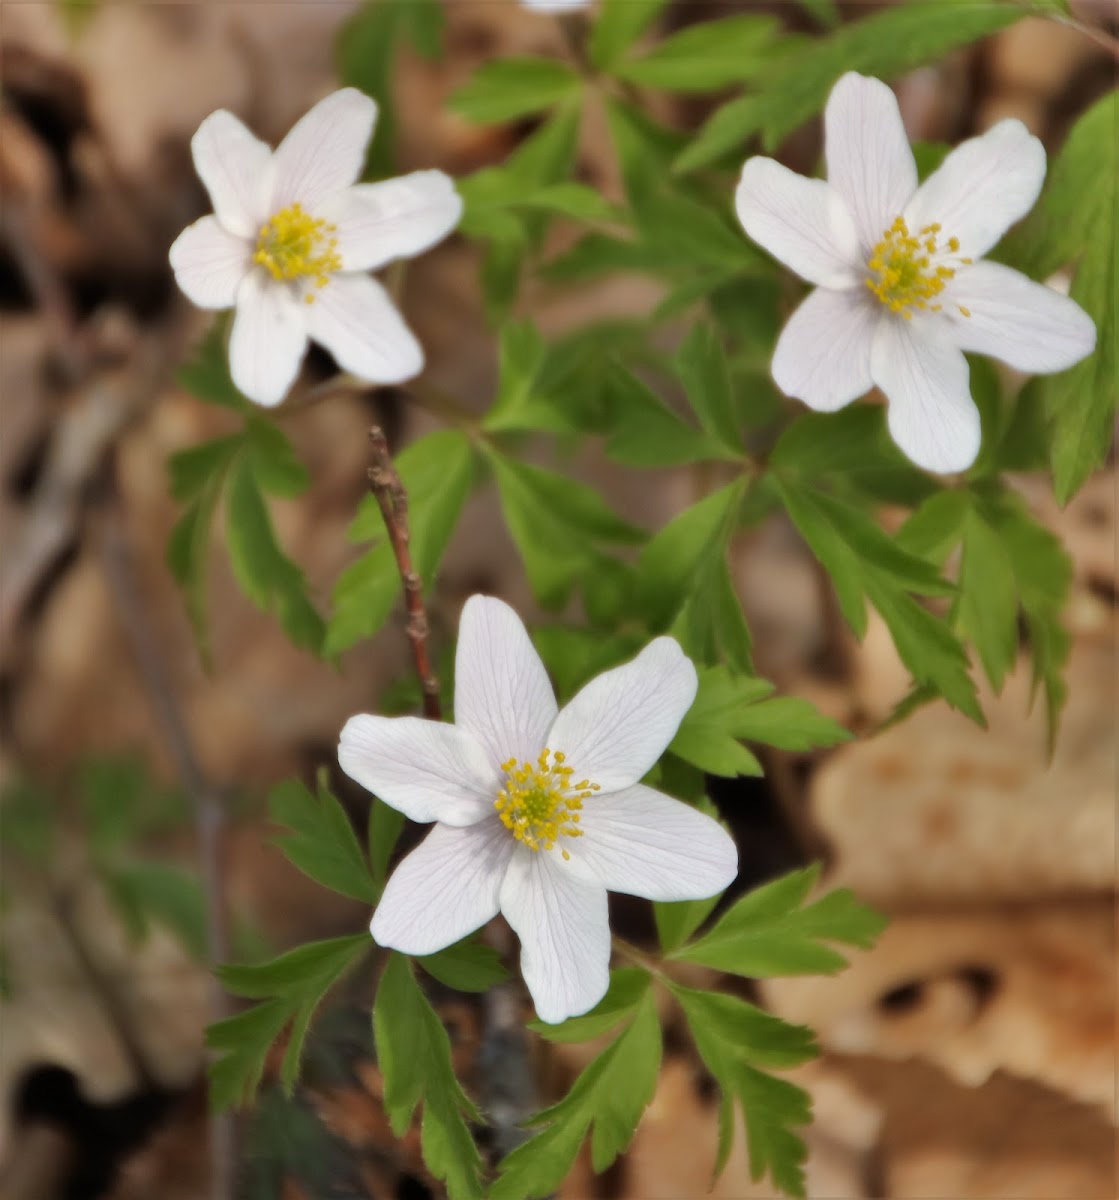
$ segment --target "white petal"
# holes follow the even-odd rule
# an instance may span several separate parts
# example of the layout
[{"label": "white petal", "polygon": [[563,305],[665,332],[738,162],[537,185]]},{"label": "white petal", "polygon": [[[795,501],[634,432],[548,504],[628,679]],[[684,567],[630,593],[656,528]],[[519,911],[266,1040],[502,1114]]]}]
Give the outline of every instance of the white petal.
[{"label": "white petal", "polygon": [[345,271],[375,270],[395,259],[414,256],[440,241],[452,231],[461,217],[463,203],[450,178],[439,170],[428,170],[373,184],[358,185],[340,192],[317,207],[315,214],[337,226],[338,249]]},{"label": "white petal", "polygon": [[637,782],[656,762],[676,732],[695,697],[697,686],[696,670],[674,639],[663,636],[652,641],[632,662],[603,673],[586,685],[560,712],[546,738],[549,749],[564,752],[577,780],[586,778],[606,792],[619,791]]},{"label": "white petal", "polygon": [[952,235],[960,240],[959,255],[978,258],[991,248],[1011,226],[1031,209],[1040,191],[1046,171],[1046,158],[1043,146],[1019,120],[1009,119],[1001,121],[981,136],[962,142],[921,186],[903,213],[910,230],[915,232],[928,224],[939,223],[943,229],[938,238],[942,245]]},{"label": "white petal", "polygon": [[383,287],[370,277],[358,274],[335,274],[324,287],[313,291],[313,302],[305,307],[309,335],[331,352],[340,368],[372,383],[395,384],[413,378],[423,369],[424,360],[422,348],[406,325]]},{"label": "white petal", "polygon": [[944,473],[966,470],[976,458],[980,443],[979,413],[970,395],[968,366],[962,352],[949,341],[944,327],[934,319],[906,321],[896,316],[881,320],[872,349],[872,375],[888,399],[888,427],[896,443],[915,464],[929,470]]},{"label": "white petal", "polygon": [[470,826],[494,814],[493,804],[499,789],[498,777],[478,742],[461,728],[416,717],[386,717],[362,714],[350,718],[341,732],[338,753],[339,764],[348,775],[387,804],[419,823],[435,821],[454,826]]},{"label": "white petal", "polygon": [[271,209],[276,212],[296,201],[308,210],[354,182],[361,173],[377,110],[374,101],[355,88],[345,88],[326,97],[306,113],[289,132],[274,152],[274,179]]},{"label": "white petal", "polygon": [[871,344],[880,313],[873,299],[858,289],[835,291],[820,288],[810,293],[788,320],[778,340],[772,364],[773,378],[785,394],[803,401],[818,411],[833,412],[867,392],[873,386],[870,371]]},{"label": "white petal", "polygon": [[473,596],[466,602],[460,622],[455,671],[455,725],[469,732],[484,746],[495,769],[512,757],[522,761],[534,761],[546,744],[546,738],[558,711],[548,675],[517,613],[507,605],[494,597]]},{"label": "white petal", "polygon": [[[962,269],[939,298],[944,304],[945,314],[953,326],[955,342],[962,350],[988,354],[1022,371],[1046,373],[1064,370],[1087,356],[1096,346],[1096,328],[1090,316],[1073,300],[1004,266],[987,261]],[[971,313],[967,318],[957,311],[960,304]]]},{"label": "white petal", "polygon": [[809,283],[836,288],[854,286],[860,248],[854,223],[839,193],[824,181],[802,177],[772,159],[752,156],[744,166],[735,199],[737,214],[748,236]]},{"label": "white petal", "polygon": [[707,898],[725,889],[738,874],[738,853],[733,839],[714,819],[681,802],[639,784],[625,791],[585,802],[581,823],[583,837],[561,839],[559,847],[569,852],[570,861],[560,860],[566,870],[588,882],[598,882],[609,890],[661,901]]},{"label": "white petal", "polygon": [[255,237],[262,222],[266,217],[272,154],[270,147],[252,134],[241,121],[226,110],[219,110],[207,117],[198,128],[191,142],[192,154],[196,170],[210,196],[216,217],[229,232],[241,237]]},{"label": "white petal", "polygon": [[865,252],[869,252],[916,192],[918,181],[917,170],[894,93],[882,81],[849,71],[834,86],[825,109],[825,137],[828,183],[842,196],[853,218]]},{"label": "white petal", "polygon": [[558,868],[552,853],[518,848],[512,857],[501,889],[500,909],[522,942],[521,969],[541,1021],[557,1023],[590,1010],[605,995],[609,982],[610,938],[606,891],[601,885],[584,883]]},{"label": "white petal", "polygon": [[238,389],[252,401],[270,407],[280,403],[295,379],[306,349],[307,331],[303,307],[288,286],[273,280],[261,270],[252,270],[244,277],[238,290],[235,316],[229,345],[231,376]]},{"label": "white petal", "polygon": [[169,259],[178,285],[191,302],[202,309],[227,309],[235,304],[239,285],[252,265],[252,245],[246,239],[229,233],[214,216],[205,216],[184,229],[169,249]]},{"label": "white petal", "polygon": [[522,4],[529,9],[541,12],[551,12],[574,11],[588,6],[591,0],[522,0]]},{"label": "white petal", "polygon": [[411,954],[428,954],[447,947],[480,927],[497,915],[502,881],[516,842],[496,819],[461,829],[437,824],[421,844],[401,861],[389,880],[369,928],[378,944]]}]

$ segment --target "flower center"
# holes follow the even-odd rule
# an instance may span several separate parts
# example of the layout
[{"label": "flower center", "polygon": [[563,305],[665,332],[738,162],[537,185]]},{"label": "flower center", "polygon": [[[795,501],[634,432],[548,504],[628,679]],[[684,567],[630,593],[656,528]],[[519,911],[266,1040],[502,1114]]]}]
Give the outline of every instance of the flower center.
[{"label": "flower center", "polygon": [[[572,784],[573,769],[565,764],[565,754],[544,749],[534,764],[513,758],[502,765],[506,780],[494,803],[500,819],[517,840],[533,851],[552,850],[558,838],[583,836],[579,813],[585,802],[600,788],[587,780]],[[565,860],[571,858],[567,850],[561,850]]]},{"label": "flower center", "polygon": [[[937,242],[942,227],[936,223],[923,227],[916,236],[910,234],[905,219],[898,215],[874,248],[867,263],[870,273],[865,280],[866,285],[882,304],[907,319],[912,319],[912,310],[941,311],[943,305],[930,303],[956,274],[955,268],[946,264],[952,262],[968,265],[973,259],[956,257],[960,244],[958,238],[950,237],[941,247]],[[962,306],[957,306],[964,317],[970,316],[970,312]]]},{"label": "flower center", "polygon": [[[260,228],[253,261],[265,267],[276,281],[290,281],[305,277],[312,278],[317,289],[325,286],[331,274],[343,266],[337,250],[336,226],[310,216],[299,203],[294,203],[276,213]],[[311,292],[305,298],[309,304],[314,298]]]}]

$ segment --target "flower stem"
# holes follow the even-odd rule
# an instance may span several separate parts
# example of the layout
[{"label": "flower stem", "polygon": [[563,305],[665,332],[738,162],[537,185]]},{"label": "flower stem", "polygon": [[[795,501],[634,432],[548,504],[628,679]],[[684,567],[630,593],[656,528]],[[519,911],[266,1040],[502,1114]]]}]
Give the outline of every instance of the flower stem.
[{"label": "flower stem", "polygon": [[442,719],[439,684],[431,665],[427,641],[429,625],[423,598],[423,581],[412,562],[407,511],[407,495],[390,455],[386,438],[382,430],[375,425],[369,432],[372,454],[372,464],[368,470],[370,488],[380,508],[402,581],[408,618],[406,627],[423,695],[423,707],[425,718],[438,721]]}]

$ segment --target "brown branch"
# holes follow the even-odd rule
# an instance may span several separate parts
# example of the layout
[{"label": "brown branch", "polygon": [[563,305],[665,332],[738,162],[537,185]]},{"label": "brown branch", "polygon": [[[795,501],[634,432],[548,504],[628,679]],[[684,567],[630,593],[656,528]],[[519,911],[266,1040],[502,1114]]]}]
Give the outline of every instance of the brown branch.
[{"label": "brown branch", "polygon": [[[207,954],[213,967],[229,960],[229,942],[221,860],[221,837],[224,824],[224,804],[217,790],[208,779],[198,759],[136,580],[113,480],[101,523],[101,547],[104,572],[158,726],[174,761],[179,780],[189,800],[195,824],[198,866],[207,904]],[[229,1113],[210,1117],[211,1196],[216,1200],[234,1196],[236,1158],[235,1129]],[[208,1009],[211,1022],[230,1015],[229,999],[213,971],[209,974]]]},{"label": "brown branch", "polygon": [[386,438],[382,430],[374,425],[369,434],[372,451],[372,464],[368,470],[370,488],[380,508],[402,581],[407,615],[406,628],[422,690],[424,716],[437,721],[442,719],[439,684],[431,665],[427,641],[429,625],[423,598],[423,581],[412,563],[406,492],[391,459]]}]

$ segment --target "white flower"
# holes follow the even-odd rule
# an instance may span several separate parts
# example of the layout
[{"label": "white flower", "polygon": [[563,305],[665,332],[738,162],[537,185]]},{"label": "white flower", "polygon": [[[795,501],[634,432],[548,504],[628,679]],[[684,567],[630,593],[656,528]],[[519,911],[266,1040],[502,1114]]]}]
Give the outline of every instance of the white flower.
[{"label": "white flower", "polygon": [[237,306],[229,346],[232,380],[247,397],[263,405],[278,405],[295,379],[310,338],[328,348],[341,368],[374,383],[398,383],[417,375],[423,367],[423,353],[382,286],[365,273],[395,259],[416,255],[445,237],[458,222],[463,206],[450,178],[435,169],[377,183],[357,185],[377,112],[373,100],[348,87],[325,98],[298,121],[274,152],[228,111],[217,111],[204,120],[192,140],[193,161],[215,209],[182,232],[169,251],[178,285],[194,304],[210,310]]},{"label": "white flower", "polygon": [[521,0],[522,5],[532,10],[544,12],[554,12],[571,11],[588,7],[591,0]]},{"label": "white flower", "polygon": [[461,939],[501,912],[520,938],[522,972],[541,1019],[555,1023],[593,1008],[607,990],[611,947],[607,909],[607,889],[659,901],[709,897],[725,888],[737,874],[737,850],[731,837],[711,818],[638,782],[662,754],[696,695],[696,672],[673,639],[656,638],[632,662],[596,677],[559,712],[546,671],[516,613],[497,599],[475,595],[464,608],[456,657],[455,724],[365,715],[351,717],[340,735],[339,762],[348,775],[414,821],[437,823],[424,842],[401,862],[389,881],[372,921],[371,934],[382,945],[418,956],[435,952]]},{"label": "white flower", "polygon": [[781,390],[820,411],[835,411],[876,386],[888,397],[888,428],[898,445],[917,465],[939,472],[961,471],[975,461],[980,441],[979,415],[971,398],[965,350],[988,354],[1024,372],[1049,373],[1067,369],[1095,347],[1095,324],[1074,301],[1004,266],[978,260],[1034,205],[1047,169],[1044,148],[1019,121],[1008,119],[957,147],[921,186],[893,92],[880,81],[849,72],[835,84],[825,111],[827,182],[798,176],[772,159],[755,157],[746,162],[735,198],[738,215],[749,236],[816,288],[786,323],[773,356],[772,373]]}]

